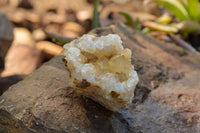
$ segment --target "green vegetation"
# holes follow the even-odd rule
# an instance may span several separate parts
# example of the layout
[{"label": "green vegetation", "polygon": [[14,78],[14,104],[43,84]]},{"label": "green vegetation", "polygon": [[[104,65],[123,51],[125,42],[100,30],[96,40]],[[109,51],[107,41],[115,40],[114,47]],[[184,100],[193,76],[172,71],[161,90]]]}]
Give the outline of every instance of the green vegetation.
[{"label": "green vegetation", "polygon": [[191,20],[198,21],[200,20],[200,16],[198,0],[187,0],[187,2],[185,2],[182,0],[155,0],[155,1],[157,4],[166,8],[173,13],[175,17],[181,21]]},{"label": "green vegetation", "polygon": [[197,0],[187,0],[185,3],[184,0],[156,0],[153,2],[155,2],[159,5],[164,7],[170,11],[181,23],[178,24],[177,27],[181,32],[183,34],[188,34],[193,33],[199,29],[200,29],[200,23],[199,25],[200,19],[200,14],[199,5],[199,1]]},{"label": "green vegetation", "polygon": [[100,0],[95,0],[93,12],[92,25],[92,29],[99,27],[99,14],[98,9],[100,2]]},{"label": "green vegetation", "polygon": [[45,29],[44,31],[48,38],[49,38],[54,42],[58,43],[59,45],[63,45],[73,40],[75,38],[72,38],[64,36],[57,34],[53,34],[55,33],[47,32]]},{"label": "green vegetation", "polygon": [[141,26],[142,27],[139,21],[139,19],[133,20],[133,19],[129,13],[125,11],[119,11],[119,15],[120,14],[124,17],[126,21],[129,26],[136,29],[141,30]]}]

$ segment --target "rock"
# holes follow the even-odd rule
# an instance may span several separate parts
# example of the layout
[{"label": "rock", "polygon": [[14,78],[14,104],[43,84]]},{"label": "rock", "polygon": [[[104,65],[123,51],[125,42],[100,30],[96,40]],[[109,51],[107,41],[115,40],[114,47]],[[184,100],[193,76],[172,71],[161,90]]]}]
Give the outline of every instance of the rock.
[{"label": "rock", "polygon": [[[30,27],[28,28],[33,29],[40,23],[41,19],[40,20],[40,16],[41,15],[37,14],[37,12],[29,10],[27,11],[26,9],[20,8],[16,10],[15,10],[12,12],[8,12],[8,15],[11,21],[19,26],[24,27]],[[34,26],[35,24],[35,27]]]},{"label": "rock", "polygon": [[0,12],[0,56],[3,60],[4,59],[7,52],[13,40],[13,27],[11,23],[6,16],[6,15]]},{"label": "rock", "polygon": [[84,33],[84,29],[83,28],[80,24],[73,22],[66,22],[66,24],[65,22],[61,28],[61,34],[68,37],[72,37],[73,38],[78,37],[82,34]]},{"label": "rock", "polygon": [[32,5],[30,0],[20,0],[20,1],[18,6],[22,8],[29,9],[33,9],[33,5]]},{"label": "rock", "polygon": [[17,7],[19,4],[19,0],[9,0],[9,4],[13,7]]},{"label": "rock", "polygon": [[33,41],[32,34],[25,28],[14,28],[14,42],[12,43],[18,43],[16,44],[23,45],[34,46],[35,44],[34,39]]},{"label": "rock", "polygon": [[4,68],[4,61],[2,57],[0,57],[0,74]]},{"label": "rock", "polygon": [[4,77],[0,77],[0,86],[1,84],[0,89],[0,97],[11,85],[15,84],[20,81],[23,80],[24,76],[22,75],[11,75],[13,76]]},{"label": "rock", "polygon": [[4,6],[8,4],[8,0],[1,0],[0,3],[1,6]]},{"label": "rock", "polygon": [[90,19],[92,15],[91,12],[90,12],[87,10],[81,10],[83,11],[78,11],[76,14],[78,20],[81,21],[87,21],[85,20]]},{"label": "rock", "polygon": [[[197,133],[200,132],[200,124],[199,120],[200,116],[200,105],[198,101],[200,94],[200,63],[199,65],[200,59],[199,55],[194,55],[188,52],[186,56],[179,56],[177,53],[178,47],[172,44],[164,44],[159,42],[154,39],[139,32],[128,28],[123,25],[119,24],[111,27],[97,29],[91,32],[94,34],[105,35],[112,33],[116,33],[122,38],[124,47],[130,48],[132,51],[132,61],[139,76],[140,81],[135,91],[135,96],[131,104],[128,105],[115,112],[111,112],[100,105],[87,98],[76,95],[73,88],[69,87],[69,74],[62,61],[63,56],[62,54],[54,58],[17,84],[9,88],[0,98],[0,110],[11,116],[0,121],[1,130],[5,131],[7,127],[3,126],[2,121],[16,119],[31,131],[43,133],[48,132],[68,132],[73,133],[77,132],[98,133],[106,132],[115,133],[119,132],[122,133],[142,133],[140,132],[150,133],[159,132],[164,133],[168,132],[172,133],[187,132]],[[16,129],[12,126],[9,126],[10,129]]]},{"label": "rock", "polygon": [[46,39],[46,35],[42,29],[37,29],[33,31],[32,34],[34,40],[37,41],[45,40]]},{"label": "rock", "polygon": [[46,25],[53,23],[61,24],[65,22],[66,22],[67,18],[66,18],[65,14],[57,14],[50,12],[47,13],[43,16],[44,18],[42,22],[45,26]]},{"label": "rock", "polygon": [[0,110],[0,132],[3,133],[8,133],[6,132],[13,133],[34,133],[28,129],[28,128],[24,126],[22,122],[15,118],[10,114],[7,112],[3,110]]},{"label": "rock", "polygon": [[62,47],[48,41],[41,41],[36,44],[37,46],[37,50],[38,48],[41,52],[42,50],[43,55],[45,59],[50,59],[55,56],[59,55],[63,50],[63,48]]},{"label": "rock", "polygon": [[58,24],[57,24],[54,23],[50,24],[45,27],[45,31],[47,31],[51,33],[58,34],[60,31],[60,25]]},{"label": "rock", "polygon": [[11,47],[8,52],[6,56],[5,63],[5,69],[2,73],[1,76],[8,76],[16,74],[22,74],[27,75],[31,73],[39,66],[43,59],[42,59],[41,55],[41,51],[37,49],[34,41],[32,38],[31,34],[27,29],[23,28],[16,28],[15,27],[14,32],[15,37]]}]

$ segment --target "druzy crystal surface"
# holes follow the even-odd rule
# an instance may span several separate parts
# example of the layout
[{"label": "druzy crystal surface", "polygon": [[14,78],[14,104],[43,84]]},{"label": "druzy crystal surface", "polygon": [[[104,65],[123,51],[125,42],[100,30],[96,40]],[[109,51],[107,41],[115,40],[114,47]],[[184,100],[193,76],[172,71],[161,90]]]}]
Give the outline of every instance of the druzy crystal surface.
[{"label": "druzy crystal surface", "polygon": [[116,34],[110,34],[106,36],[97,37],[93,35],[86,34],[79,38],[69,43],[64,45],[65,50],[64,53],[64,58],[66,62],[66,65],[70,73],[71,86],[75,88],[77,92],[96,101],[108,109],[113,111],[117,110],[126,104],[131,103],[134,96],[134,91],[137,84],[139,80],[137,73],[134,69],[134,67],[131,63],[131,53],[132,55],[131,49],[123,48],[121,38]]}]

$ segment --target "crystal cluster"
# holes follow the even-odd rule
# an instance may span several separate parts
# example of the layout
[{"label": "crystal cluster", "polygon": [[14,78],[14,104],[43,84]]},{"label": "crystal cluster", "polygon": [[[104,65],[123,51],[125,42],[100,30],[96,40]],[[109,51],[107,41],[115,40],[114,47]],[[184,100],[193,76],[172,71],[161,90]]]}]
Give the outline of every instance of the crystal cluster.
[{"label": "crystal cluster", "polygon": [[135,87],[139,80],[136,71],[134,71],[134,67],[131,63],[131,50],[126,48],[126,49],[123,48],[121,39],[118,35],[114,34],[110,34],[106,36],[97,37],[93,35],[86,34],[79,38],[69,43],[64,45],[65,50],[64,51],[64,58],[66,61],[66,65],[70,73],[71,79],[71,85],[75,88],[77,92],[98,102],[102,105],[112,111],[117,110],[126,104],[131,103],[133,96],[134,98],[134,93]]}]

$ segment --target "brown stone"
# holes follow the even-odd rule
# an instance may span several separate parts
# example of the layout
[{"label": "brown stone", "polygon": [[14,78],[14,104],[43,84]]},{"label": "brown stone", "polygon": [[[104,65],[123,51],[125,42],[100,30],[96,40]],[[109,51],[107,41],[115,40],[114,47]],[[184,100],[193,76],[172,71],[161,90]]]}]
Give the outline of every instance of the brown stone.
[{"label": "brown stone", "polygon": [[28,128],[24,126],[22,122],[17,119],[7,112],[3,110],[0,110],[0,132],[3,133],[8,133],[6,132],[13,133],[34,133],[28,129]]},{"label": "brown stone", "polygon": [[83,28],[80,24],[73,22],[67,22],[63,24],[61,30],[61,34],[68,37],[72,37],[73,38],[78,37],[82,34],[84,33],[84,29]]},{"label": "brown stone", "polygon": [[[179,56],[178,53],[179,48],[172,44],[167,44],[161,43],[152,38],[141,33],[128,28],[123,25],[119,24],[107,28],[97,29],[91,32],[101,35],[105,35],[111,33],[116,33],[121,36],[124,46],[130,48],[133,54],[132,61],[138,73],[140,80],[135,92],[135,96],[133,102],[117,111],[113,112],[107,110],[103,107],[93,101],[75,94],[73,88],[68,86],[69,74],[62,59],[62,55],[57,56],[19,83],[9,88],[0,98],[0,109],[6,113],[9,113],[15,120],[19,120],[22,124],[20,127],[24,126],[32,131],[41,133],[50,132],[74,133],[78,132],[97,133],[142,133],[155,133],[160,132],[164,133],[168,132],[172,133],[187,132],[197,133],[200,132],[200,106],[199,102],[200,92],[200,59],[199,55],[195,55],[188,53],[184,56]],[[11,118],[7,117],[0,121],[1,130],[5,131],[6,129],[2,122]],[[17,131],[13,126],[8,126],[11,128],[17,132]],[[1,118],[4,114],[0,113]]]},{"label": "brown stone", "polygon": [[63,50],[63,47],[57,45],[48,41],[41,41],[36,44],[37,45],[37,49],[41,50],[45,59],[50,59],[55,56],[59,55]]},{"label": "brown stone", "polygon": [[4,59],[7,52],[13,40],[13,27],[11,23],[6,16],[6,15],[0,12],[0,57],[2,57]]},{"label": "brown stone", "polygon": [[81,10],[83,11],[78,11],[76,14],[78,20],[81,21],[86,21],[86,20],[91,18],[92,15],[90,11],[86,10]]},{"label": "brown stone", "polygon": [[32,33],[33,39],[36,41],[41,41],[46,39],[47,37],[45,33],[42,29],[39,28],[39,29],[34,30]]}]

